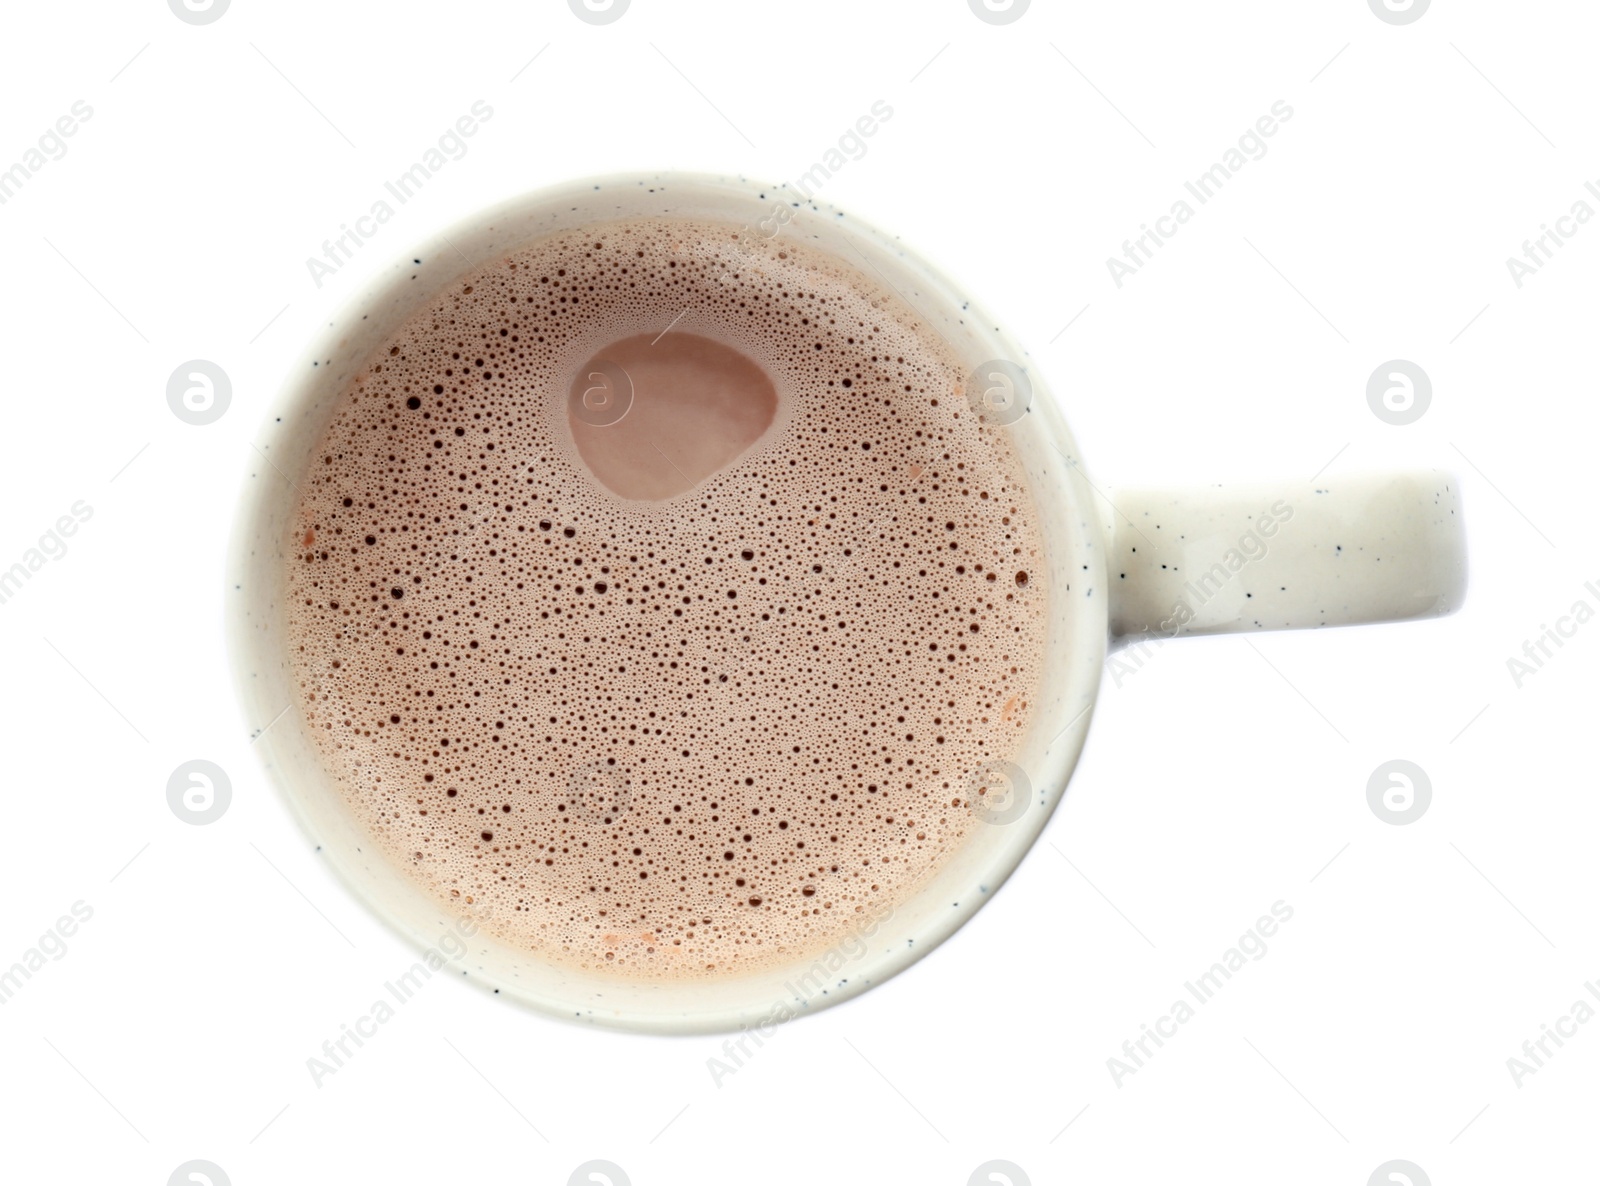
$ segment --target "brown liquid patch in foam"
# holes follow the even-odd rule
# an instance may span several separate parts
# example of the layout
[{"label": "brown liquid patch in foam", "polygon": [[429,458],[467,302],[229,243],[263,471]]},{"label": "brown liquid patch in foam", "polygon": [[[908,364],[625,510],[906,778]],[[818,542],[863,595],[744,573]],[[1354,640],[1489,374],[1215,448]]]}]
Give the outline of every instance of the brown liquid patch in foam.
[{"label": "brown liquid patch in foam", "polygon": [[[980,424],[959,394],[966,367],[897,300],[856,271],[786,238],[742,244],[734,226],[659,219],[620,222],[538,241],[462,280],[386,343],[344,394],[303,488],[288,584],[288,635],[305,718],[344,797],[384,853],[455,911],[472,913],[486,930],[554,961],[635,978],[727,976],[811,957],[911,896],[973,830],[968,780],[983,763],[1012,757],[1031,720],[1047,611],[1036,510],[1003,430]],[[639,370],[633,403],[617,421],[594,367],[626,355]],[[635,436],[606,436],[648,406],[681,413],[634,421]],[[644,461],[640,440],[665,453],[681,474]],[[646,352],[671,343],[676,363],[653,368]]]},{"label": "brown liquid patch in foam", "polygon": [[697,334],[668,331],[654,335],[640,334],[609,344],[577,371],[571,386],[568,421],[576,450],[593,475],[614,492],[626,498],[662,500],[683,493],[743,454],[771,426],[779,402],[772,380],[757,364],[731,346]]}]

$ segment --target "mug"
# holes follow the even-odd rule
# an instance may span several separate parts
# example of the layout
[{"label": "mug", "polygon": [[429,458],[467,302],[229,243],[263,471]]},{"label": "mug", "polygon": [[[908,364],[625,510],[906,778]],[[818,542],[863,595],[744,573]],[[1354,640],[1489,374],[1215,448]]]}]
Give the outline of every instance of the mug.
[{"label": "mug", "polygon": [[[1087,734],[1109,647],[1141,638],[1391,621],[1449,613],[1460,605],[1465,589],[1465,546],[1455,478],[1435,470],[1355,475],[1299,482],[1178,489],[1101,489],[1085,473],[1072,435],[1028,355],[955,284],[887,233],[793,191],[735,178],[669,174],[588,179],[520,197],[461,222],[424,249],[407,253],[344,308],[290,379],[260,439],[231,544],[226,592],[229,647],[246,719],[267,770],[316,852],[376,916],[429,955],[468,948],[452,962],[472,983],[544,1013],[579,1022],[662,1033],[764,1029],[848,998],[904,970],[966,922],[1004,883],[1060,803]],[[863,911],[843,940],[790,966],[707,981],[655,983],[584,973],[518,949],[452,912],[380,855],[343,802],[298,712],[284,624],[283,586],[299,542],[293,538],[294,493],[346,387],[398,328],[460,277],[542,236],[607,220],[672,215],[730,223],[752,235],[797,237],[849,264],[899,297],[972,368],[964,395],[975,411],[1007,430],[1036,499],[1051,599],[1035,720],[1013,758],[977,771],[968,790],[981,822],[908,901]]]}]

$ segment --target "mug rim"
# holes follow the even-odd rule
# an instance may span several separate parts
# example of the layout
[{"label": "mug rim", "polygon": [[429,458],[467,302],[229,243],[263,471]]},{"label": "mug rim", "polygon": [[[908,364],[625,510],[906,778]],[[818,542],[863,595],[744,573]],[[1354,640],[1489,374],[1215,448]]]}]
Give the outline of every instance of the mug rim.
[{"label": "mug rim", "polygon": [[[1038,798],[975,865],[969,888],[946,907],[931,911],[924,899],[976,844],[971,833],[899,907],[913,915],[858,961],[848,977],[812,997],[790,1001],[784,1020],[842,1002],[912,966],[966,923],[1007,879],[1034,844],[1061,798],[1081,753],[1098,694],[1109,635],[1105,534],[1089,482],[1078,465],[1076,444],[1046,385],[1030,370],[1033,398],[1025,420],[1038,419],[1037,435],[1058,457],[1041,447],[1037,465],[1029,463],[1029,485],[1044,519],[1044,479],[1068,502],[1058,509],[1066,526],[1040,523],[1044,544],[1070,552],[1071,572],[1084,574],[1078,584],[1052,590],[1051,623],[1042,667],[1066,652],[1069,670],[1047,673],[1061,685],[1057,705],[1039,704],[1032,730],[1061,717],[1066,722],[1042,752],[1043,774],[1031,789]],[[257,548],[270,541],[257,529],[269,521],[276,506],[295,501],[270,478],[289,478],[270,457],[271,445],[306,430],[296,419],[319,389],[333,387],[333,400],[348,382],[326,369],[370,314],[382,330],[362,329],[364,336],[387,340],[408,314],[379,313],[417,274],[406,262],[428,257],[422,251],[397,254],[390,264],[365,277],[303,351],[295,368],[279,388],[265,418],[267,431],[277,435],[260,452],[272,470],[246,472],[228,546],[226,631],[238,702],[269,778],[317,853],[328,857],[338,880],[378,920],[412,947],[431,948],[428,934],[379,903],[371,864],[364,878],[309,804],[316,792],[294,780],[324,773],[299,714],[292,714],[302,753],[290,754],[286,731],[264,737],[269,710],[250,720],[266,682],[257,668],[273,646],[270,610],[252,614],[252,598],[261,597],[248,573],[262,564]],[[943,271],[879,226],[787,187],[708,173],[649,171],[587,176],[527,191],[461,216],[420,243],[469,241],[519,217],[561,210],[618,190],[639,201],[639,192],[716,203],[752,199],[773,204],[748,210],[777,209],[781,197],[811,229],[855,238],[928,288],[913,290],[968,330],[1004,348],[990,357],[1026,360],[1029,354]],[[580,977],[591,996],[586,1007],[557,991],[512,983],[483,964],[460,969],[473,984],[548,1016],[627,1030],[677,1034],[725,1032],[763,1023],[782,1011],[784,996],[775,986],[780,973],[804,966],[803,962],[749,975],[678,981],[630,993],[637,999],[628,1005],[600,1004],[593,983]],[[456,278],[559,228],[530,228],[506,242],[489,241],[477,257],[428,281],[417,300],[436,298]],[[747,980],[754,991],[743,1003],[682,1007],[651,1000],[652,995],[693,999],[715,983],[742,988]],[[596,209],[571,224],[584,225],[641,215],[638,211],[606,215]],[[637,982],[593,977],[615,996],[626,996]],[[472,952],[479,961],[491,957],[481,945]],[[818,248],[848,263],[854,262],[825,246]],[[559,967],[527,952],[524,958]],[[920,318],[922,309],[900,294]]]}]

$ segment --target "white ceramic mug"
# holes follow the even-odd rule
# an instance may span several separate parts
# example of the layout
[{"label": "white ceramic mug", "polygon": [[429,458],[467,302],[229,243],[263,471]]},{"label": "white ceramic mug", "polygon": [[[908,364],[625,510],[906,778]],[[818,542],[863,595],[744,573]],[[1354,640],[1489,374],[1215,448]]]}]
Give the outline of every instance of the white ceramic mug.
[{"label": "white ceramic mug", "polygon": [[[954,284],[887,234],[788,190],[733,179],[668,174],[584,180],[519,198],[452,227],[426,250],[407,253],[346,307],[289,382],[258,446],[263,457],[248,478],[230,555],[227,590],[230,645],[246,716],[272,778],[323,858],[379,917],[420,948],[437,950],[444,935],[470,929],[469,952],[456,963],[473,983],[567,1020],[657,1032],[704,1032],[768,1026],[845,999],[906,969],[962,924],[1005,882],[1059,803],[1086,736],[1109,645],[1134,637],[1350,624],[1446,614],[1459,606],[1465,588],[1465,549],[1454,478],[1429,471],[1323,478],[1312,484],[1101,491],[1085,476],[1073,438],[1028,356]],[[725,221],[760,233],[796,236],[844,260],[910,305],[973,369],[969,395],[991,419],[1005,422],[1030,479],[1042,529],[1051,605],[1035,722],[1011,763],[996,765],[984,821],[911,900],[860,914],[857,928],[833,947],[787,967],[702,982],[650,983],[581,973],[545,961],[467,925],[380,854],[335,790],[298,711],[284,625],[283,594],[292,554],[295,490],[345,388],[397,329],[459,277],[545,234],[608,220],[656,214]]]}]

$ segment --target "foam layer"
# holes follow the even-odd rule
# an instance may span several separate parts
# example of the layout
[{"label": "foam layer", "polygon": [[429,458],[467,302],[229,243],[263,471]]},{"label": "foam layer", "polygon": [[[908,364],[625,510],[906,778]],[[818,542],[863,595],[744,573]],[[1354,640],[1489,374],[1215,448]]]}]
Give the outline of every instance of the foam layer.
[{"label": "foam layer", "polygon": [[[439,898],[501,938],[565,964],[626,977],[673,979],[730,975],[797,960],[830,947],[870,908],[879,916],[910,896],[974,829],[968,780],[983,763],[1012,756],[1031,719],[1047,614],[1036,513],[1003,430],[980,424],[964,397],[965,363],[875,281],[787,237],[749,242],[733,225],[634,219],[540,240],[458,282],[381,349],[344,395],[302,488],[288,589],[288,629],[304,717],[340,790],[382,851]],[[769,428],[724,467],[673,498],[628,500],[597,480],[573,442],[574,378],[615,343],[669,327],[737,350],[766,371],[779,400]]]}]

